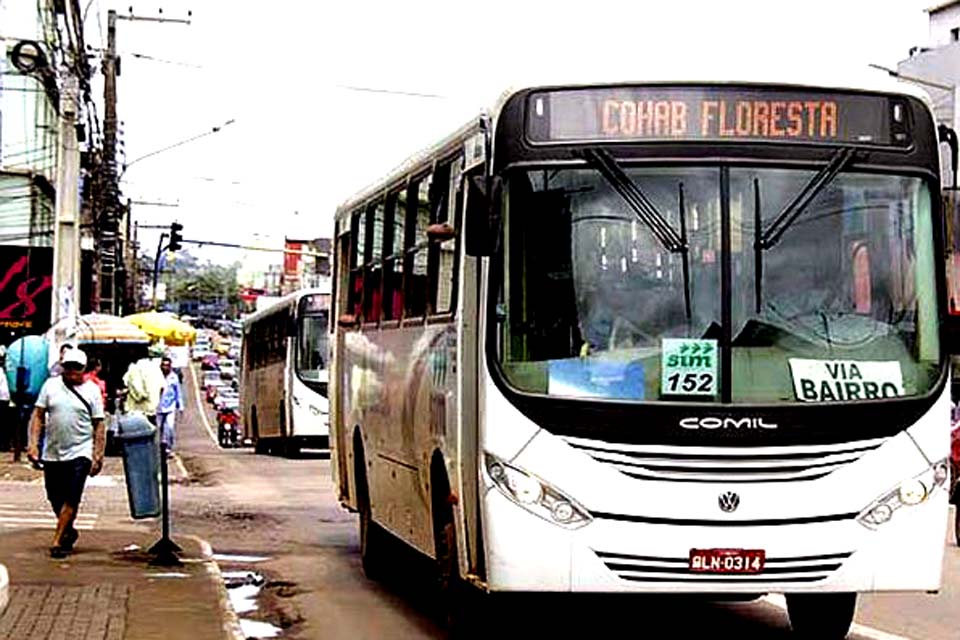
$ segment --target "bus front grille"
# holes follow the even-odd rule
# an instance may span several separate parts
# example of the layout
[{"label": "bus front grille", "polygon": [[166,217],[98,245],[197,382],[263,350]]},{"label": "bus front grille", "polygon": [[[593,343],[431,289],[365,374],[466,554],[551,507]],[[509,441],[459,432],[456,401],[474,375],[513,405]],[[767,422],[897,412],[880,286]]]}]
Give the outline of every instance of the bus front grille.
[{"label": "bus front grille", "polygon": [[886,439],[878,439],[833,445],[755,448],[686,447],[679,452],[677,447],[632,445],[568,437],[564,441],[597,461],[612,466],[625,475],[645,480],[684,482],[778,482],[816,480],[854,462],[867,453],[879,447]]},{"label": "bus front grille", "polygon": [[783,582],[801,583],[814,582],[825,579],[850,556],[852,552],[776,558],[767,557],[763,568],[759,573],[740,574],[730,573],[722,574],[695,572],[689,569],[689,558],[645,556],[605,552],[593,550],[599,559],[614,573],[623,580],[650,583],[681,583],[726,584]]}]

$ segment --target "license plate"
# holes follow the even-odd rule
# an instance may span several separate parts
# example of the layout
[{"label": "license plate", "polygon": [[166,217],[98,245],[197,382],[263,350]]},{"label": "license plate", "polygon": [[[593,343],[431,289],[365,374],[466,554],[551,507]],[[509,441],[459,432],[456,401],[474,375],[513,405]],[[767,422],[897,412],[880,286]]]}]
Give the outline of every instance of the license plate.
[{"label": "license plate", "polygon": [[730,573],[749,574],[762,572],[765,564],[765,550],[731,549],[691,549],[689,557],[689,568],[691,572],[706,573]]}]

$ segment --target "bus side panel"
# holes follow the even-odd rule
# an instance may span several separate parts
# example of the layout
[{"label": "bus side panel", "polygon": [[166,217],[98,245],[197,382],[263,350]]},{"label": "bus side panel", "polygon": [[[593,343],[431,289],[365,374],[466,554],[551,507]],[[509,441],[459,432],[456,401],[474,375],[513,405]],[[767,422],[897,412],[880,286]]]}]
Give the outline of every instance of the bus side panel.
[{"label": "bus side panel", "polygon": [[[457,338],[456,326],[450,322],[381,330],[345,332],[339,365],[349,370],[340,370],[338,381],[343,387],[338,400],[347,424],[361,426],[373,517],[382,526],[428,556],[434,556],[434,546],[431,501],[431,464],[434,452],[440,450],[448,458],[457,451],[456,415],[459,405],[456,378]],[[453,465],[447,467],[451,488],[459,486],[459,475]]]}]

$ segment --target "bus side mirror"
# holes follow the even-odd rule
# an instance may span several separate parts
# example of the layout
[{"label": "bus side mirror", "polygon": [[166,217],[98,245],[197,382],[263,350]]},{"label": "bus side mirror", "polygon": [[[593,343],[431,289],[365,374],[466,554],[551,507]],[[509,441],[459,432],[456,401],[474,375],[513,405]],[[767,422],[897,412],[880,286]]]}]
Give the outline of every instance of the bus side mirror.
[{"label": "bus side mirror", "polygon": [[472,175],[467,179],[466,208],[464,213],[465,221],[465,249],[467,254],[473,256],[485,256],[492,254],[499,227],[499,204],[502,187],[502,179],[498,177],[489,177],[482,175]]}]

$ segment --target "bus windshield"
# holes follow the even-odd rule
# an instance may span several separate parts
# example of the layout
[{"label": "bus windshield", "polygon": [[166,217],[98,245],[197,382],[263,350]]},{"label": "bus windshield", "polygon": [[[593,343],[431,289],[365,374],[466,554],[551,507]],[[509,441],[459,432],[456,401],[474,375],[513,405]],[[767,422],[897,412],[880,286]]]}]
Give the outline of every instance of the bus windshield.
[{"label": "bus windshield", "polygon": [[299,319],[297,347],[297,375],[307,384],[314,387],[322,393],[326,393],[328,360],[328,311],[319,311],[301,315]]},{"label": "bus windshield", "polygon": [[[941,365],[931,197],[927,184],[918,177],[858,172],[855,167],[833,174],[794,217],[782,214],[817,177],[819,169],[724,167],[715,164],[677,167],[618,167],[632,185],[626,190],[600,168],[517,170],[507,175],[496,312],[498,358],[508,382],[522,391],[559,396],[626,400],[764,403],[855,401],[925,394],[935,384]],[[721,266],[726,258],[730,262],[729,321],[723,319]],[[631,206],[628,192],[634,187],[650,208]],[[729,357],[729,380],[722,380],[720,362]],[[729,232],[721,225],[724,211],[729,218]]]}]

